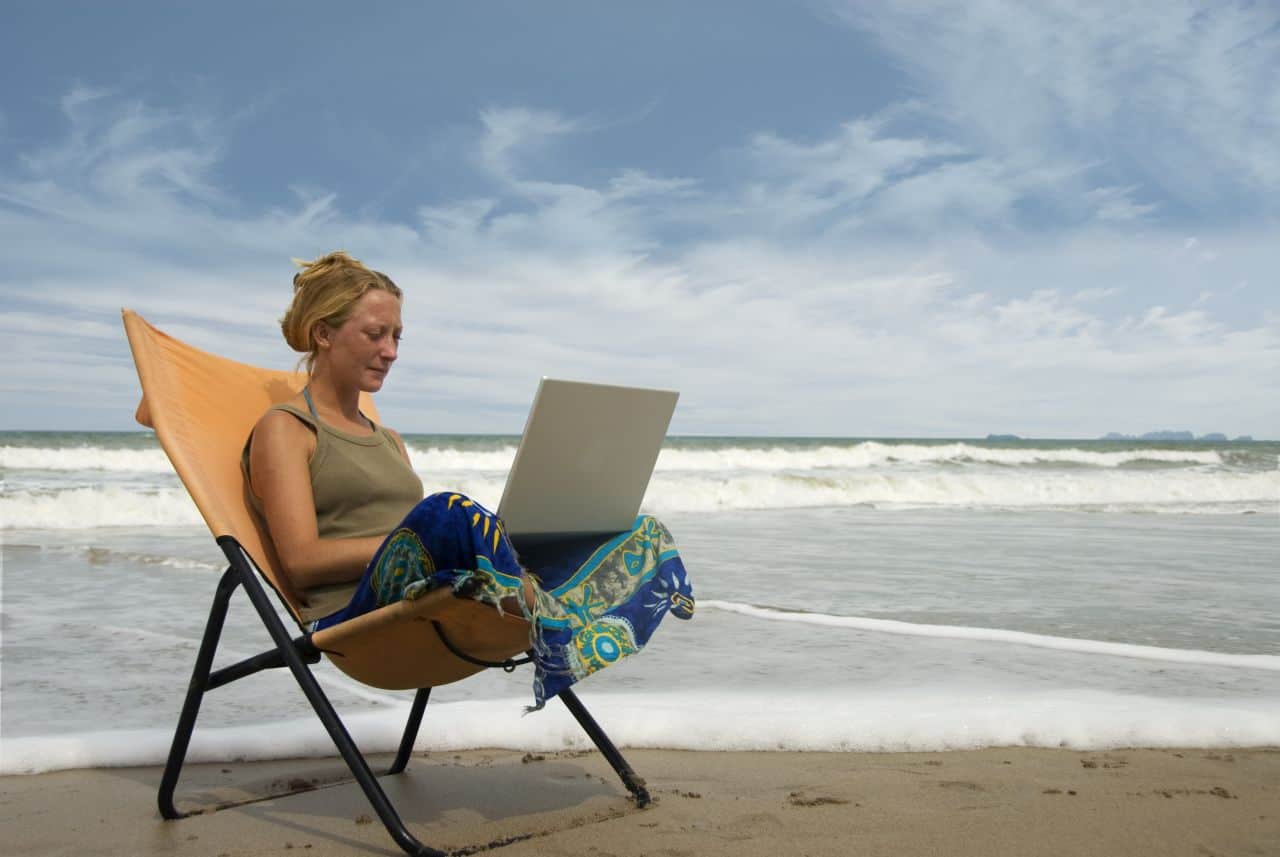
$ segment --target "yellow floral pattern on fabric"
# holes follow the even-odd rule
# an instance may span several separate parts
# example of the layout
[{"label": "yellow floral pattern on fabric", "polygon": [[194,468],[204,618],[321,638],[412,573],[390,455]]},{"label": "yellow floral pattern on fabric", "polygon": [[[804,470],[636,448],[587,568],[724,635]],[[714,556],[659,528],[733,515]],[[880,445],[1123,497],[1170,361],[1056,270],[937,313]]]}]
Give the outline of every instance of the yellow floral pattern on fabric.
[{"label": "yellow floral pattern on fabric", "polygon": [[369,584],[376,594],[379,607],[402,599],[413,600],[426,591],[426,579],[436,570],[432,556],[412,529],[402,528],[393,532],[388,538],[371,570]]},{"label": "yellow floral pattern on fabric", "polygon": [[634,629],[623,617],[606,616],[582,628],[573,638],[573,671],[576,676],[584,677],[610,665],[622,658],[635,653],[640,648],[636,643]]},{"label": "yellow floral pattern on fabric", "polygon": [[644,516],[638,520],[635,528],[623,536],[604,545],[593,554],[570,579],[550,592],[557,604],[547,611],[555,616],[558,606],[574,628],[587,626],[593,617],[614,609],[632,597],[639,586],[653,578],[661,565],[675,550],[668,531],[655,517]]},{"label": "yellow floral pattern on fabric", "polygon": [[471,524],[474,529],[482,530],[481,537],[482,541],[489,542],[491,529],[492,533],[491,543],[492,550],[496,551],[504,533],[501,520],[462,494],[449,494],[446,509],[452,509],[456,503],[463,509],[476,508],[471,517]]},{"label": "yellow floral pattern on fabric", "polygon": [[642,650],[665,615],[690,618],[695,607],[689,578],[665,525],[650,516],[637,516],[631,528],[612,537],[569,538],[530,548],[528,561],[536,564],[536,574],[527,568],[506,534],[502,520],[463,494],[443,492],[424,497],[408,514],[375,555],[348,606],[313,623],[313,632],[398,601],[418,598],[427,592],[447,587],[456,595],[491,605],[501,612],[516,610],[530,622],[530,643],[535,665],[533,710],[584,677]]}]

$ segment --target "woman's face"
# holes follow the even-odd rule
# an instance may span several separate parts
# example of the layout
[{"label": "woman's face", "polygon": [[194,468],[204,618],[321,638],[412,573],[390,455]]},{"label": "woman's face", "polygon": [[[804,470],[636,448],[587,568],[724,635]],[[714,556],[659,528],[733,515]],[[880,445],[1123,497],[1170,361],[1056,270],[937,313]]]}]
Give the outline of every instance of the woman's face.
[{"label": "woman's face", "polygon": [[376,289],[366,292],[356,303],[351,314],[340,327],[333,328],[322,325],[320,341],[321,352],[327,356],[326,366],[337,386],[352,386],[369,393],[378,391],[397,356],[402,327],[400,299],[385,290]]}]

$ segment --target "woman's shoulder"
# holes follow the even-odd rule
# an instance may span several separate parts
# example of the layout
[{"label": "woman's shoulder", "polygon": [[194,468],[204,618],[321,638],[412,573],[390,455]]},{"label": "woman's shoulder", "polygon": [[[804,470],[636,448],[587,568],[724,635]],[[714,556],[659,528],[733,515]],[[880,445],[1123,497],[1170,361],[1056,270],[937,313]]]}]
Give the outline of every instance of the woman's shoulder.
[{"label": "woman's shoulder", "polygon": [[377,428],[386,434],[391,440],[402,456],[407,462],[409,459],[407,449],[405,444],[400,434],[394,430],[382,424],[377,424]]},{"label": "woman's shoulder", "polygon": [[316,421],[305,408],[305,403],[300,404],[290,400],[272,405],[258,420],[252,432],[252,437],[282,437],[294,439],[301,438],[305,436],[314,438],[317,432]]},{"label": "woman's shoulder", "polygon": [[300,422],[313,428],[317,422],[314,416],[310,413],[305,400],[300,393],[287,400],[273,404],[262,414],[256,425],[260,427],[270,422],[284,424],[296,425]]},{"label": "woman's shoulder", "polygon": [[246,441],[243,460],[247,473],[253,469],[276,462],[283,462],[300,454],[305,460],[310,461],[317,451],[318,445],[316,428],[308,413],[286,402],[271,406],[258,420]]}]

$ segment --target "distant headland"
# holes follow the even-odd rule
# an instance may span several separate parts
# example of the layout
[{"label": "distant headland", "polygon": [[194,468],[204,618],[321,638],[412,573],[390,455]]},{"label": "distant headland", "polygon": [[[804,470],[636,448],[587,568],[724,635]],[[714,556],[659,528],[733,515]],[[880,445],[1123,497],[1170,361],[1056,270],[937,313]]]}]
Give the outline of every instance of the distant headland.
[{"label": "distant headland", "polygon": [[[1103,436],[1098,440],[1113,441],[1192,441],[1215,442],[1255,442],[1251,435],[1242,435],[1231,438],[1224,434],[1215,432],[1197,436],[1189,431],[1180,431],[1162,430],[1149,432],[1139,435],[1134,435],[1111,432]],[[985,440],[998,442],[1019,441],[1026,439],[1016,434],[988,434]]]},{"label": "distant headland", "polygon": [[1253,442],[1253,437],[1249,435],[1242,435],[1229,439],[1225,434],[1215,432],[1197,436],[1189,431],[1178,431],[1162,430],[1149,432],[1139,435],[1131,435],[1113,432],[1108,433],[1099,439],[1104,440],[1121,440],[1166,441],[1194,441],[1225,442],[1229,440],[1236,442]]}]

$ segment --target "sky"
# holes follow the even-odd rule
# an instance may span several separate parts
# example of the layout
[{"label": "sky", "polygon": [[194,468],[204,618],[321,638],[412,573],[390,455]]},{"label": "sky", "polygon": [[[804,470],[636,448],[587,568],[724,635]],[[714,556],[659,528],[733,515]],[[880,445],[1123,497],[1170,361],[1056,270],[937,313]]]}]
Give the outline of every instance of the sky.
[{"label": "sky", "polygon": [[58,3],[9,0],[0,52],[0,429],[128,430],[140,391],[118,316],[128,306],[176,337],[243,362],[290,369],[297,360],[277,326],[291,295],[292,260],[342,248],[393,278],[405,292],[402,353],[378,400],[383,420],[406,433],[519,433],[540,375],[680,390],[673,434],[958,437],[1003,433],[1070,439],[1168,429],[1280,438],[1280,11],[1276,2],[767,2],[495,2],[473,3],[196,2]]}]

